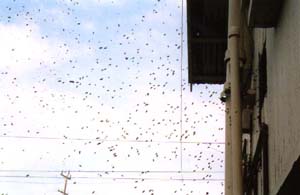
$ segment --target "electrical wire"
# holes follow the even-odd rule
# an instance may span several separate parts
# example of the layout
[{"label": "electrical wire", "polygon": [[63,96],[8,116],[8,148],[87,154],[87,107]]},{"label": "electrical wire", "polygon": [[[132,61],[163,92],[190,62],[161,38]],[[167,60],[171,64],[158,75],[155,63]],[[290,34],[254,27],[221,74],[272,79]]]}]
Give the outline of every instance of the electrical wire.
[{"label": "electrical wire", "polygon": [[183,67],[183,0],[181,0],[181,37],[180,60],[180,168],[182,171],[183,167],[183,154],[182,141],[183,133],[182,135],[183,129],[183,69],[182,71]]},{"label": "electrical wire", "polygon": [[168,171],[168,170],[147,171],[137,170],[35,170],[27,169],[29,170],[23,169],[16,170],[12,169],[8,169],[6,170],[0,170],[0,173],[7,172],[14,172],[37,173],[59,173],[69,171],[67,172],[78,173],[131,173],[150,174],[154,174],[173,173],[181,173],[185,174],[194,173],[224,173],[224,171],[188,171],[172,170]]},{"label": "electrical wire", "polygon": [[[99,177],[101,176],[95,177],[83,176],[79,176],[75,177],[73,176],[71,177],[74,181],[74,179],[79,179],[98,180],[132,180],[139,181],[137,180],[145,181],[149,180],[168,181],[224,181],[224,179],[222,178],[204,178],[206,177],[198,178],[188,178],[168,177],[162,178],[164,177]],[[63,177],[55,176],[31,176],[13,175],[2,175],[4,176],[0,176],[0,178],[16,178],[19,179],[19,178],[26,179],[57,179],[61,180],[62,178]]]},{"label": "electrical wire", "polygon": [[25,184],[36,184],[34,185],[39,184],[46,185],[44,184],[51,185],[61,185],[61,182],[54,182],[56,183],[52,182],[45,182],[29,181],[24,181],[8,180],[0,180],[0,183],[10,183]]},{"label": "electrical wire", "polygon": [[[168,182],[176,181],[187,182],[224,182],[224,179],[205,179],[207,180],[199,179],[162,179],[155,178],[150,180],[151,181],[158,181],[163,182],[161,181]],[[8,183],[27,184],[32,184],[37,185],[35,184],[48,185],[61,185],[61,182],[56,182],[38,181],[28,181],[6,180],[0,180],[0,183]],[[92,185],[100,184],[102,183],[88,182],[76,182],[78,181],[71,183],[71,185]],[[107,179],[115,181],[116,180],[122,180],[137,181],[137,179],[133,178],[121,178],[123,179],[117,178],[107,178]],[[145,179],[142,180],[145,181]],[[147,182],[147,179],[146,180]]]},{"label": "electrical wire", "polygon": [[138,143],[156,143],[175,144],[201,144],[208,145],[215,144],[220,145],[225,144],[225,142],[221,142],[199,141],[182,141],[162,140],[131,140],[117,139],[113,139],[87,138],[71,138],[55,137],[51,137],[43,136],[45,137],[37,136],[28,136],[10,135],[0,135],[0,138],[22,139],[31,139],[50,140],[55,140],[74,141],[85,141],[112,142],[119,142]]}]

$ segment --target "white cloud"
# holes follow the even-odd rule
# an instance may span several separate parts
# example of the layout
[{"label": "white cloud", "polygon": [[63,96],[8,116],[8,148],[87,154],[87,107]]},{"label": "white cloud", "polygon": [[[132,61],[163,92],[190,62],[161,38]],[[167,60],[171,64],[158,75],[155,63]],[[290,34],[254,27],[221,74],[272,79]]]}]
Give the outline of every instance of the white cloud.
[{"label": "white cloud", "polygon": [[61,52],[63,50],[58,48],[59,42],[58,40],[48,39],[41,34],[38,26],[33,24],[30,25],[30,27],[12,24],[10,25],[0,24],[0,43],[1,41],[0,51],[2,55],[1,59],[0,70],[3,71],[7,71],[13,74],[19,75],[33,70],[40,67],[42,63],[43,64],[51,65],[58,64],[57,60],[61,59],[62,56],[66,57],[69,55]]},{"label": "white cloud", "polygon": [[[12,24],[8,25],[0,24],[0,40],[1,44],[0,48],[1,56],[0,72],[8,72],[14,75],[20,75],[28,73],[42,67],[55,67],[63,65],[76,56],[94,56],[94,51],[90,50],[88,45],[84,43],[81,43],[80,46],[71,43],[67,43],[59,38],[47,37],[47,35],[43,35],[38,25],[32,24],[28,27],[20,25]],[[92,28],[92,24],[85,28]]]}]

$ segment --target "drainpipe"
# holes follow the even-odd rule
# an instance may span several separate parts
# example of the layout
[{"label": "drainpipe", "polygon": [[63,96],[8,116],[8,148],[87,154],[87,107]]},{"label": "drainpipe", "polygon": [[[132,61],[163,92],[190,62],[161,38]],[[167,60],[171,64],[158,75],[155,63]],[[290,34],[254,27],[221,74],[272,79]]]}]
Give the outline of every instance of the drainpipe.
[{"label": "drainpipe", "polygon": [[231,132],[231,128],[230,107],[230,59],[228,50],[227,50],[225,55],[226,73],[226,81],[224,85],[224,89],[222,93],[223,93],[221,100],[226,103],[225,104],[225,195],[231,195],[233,194],[232,189],[232,153]]},{"label": "drainpipe", "polygon": [[228,47],[230,55],[230,68],[231,94],[230,99],[231,97],[230,108],[231,117],[232,149],[232,169],[233,195],[242,195],[243,193],[242,163],[242,143],[241,120],[241,108],[240,85],[240,72],[239,49],[240,23],[241,12],[240,9],[240,0],[229,0],[228,28]]}]

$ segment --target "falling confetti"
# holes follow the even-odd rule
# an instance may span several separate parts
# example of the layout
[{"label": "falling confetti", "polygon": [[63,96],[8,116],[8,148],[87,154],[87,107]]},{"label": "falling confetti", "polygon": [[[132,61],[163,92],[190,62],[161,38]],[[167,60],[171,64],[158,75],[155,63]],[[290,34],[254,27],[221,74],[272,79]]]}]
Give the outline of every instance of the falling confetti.
[{"label": "falling confetti", "polygon": [[57,194],[64,181],[60,175],[61,171],[70,171],[72,177],[68,184],[68,193],[73,195],[86,194],[148,194],[190,194],[223,194],[224,160],[224,106],[218,99],[222,86],[201,85],[195,86],[193,92],[189,91],[186,51],[185,26],[181,24],[181,14],[185,9],[179,0],[57,0],[49,1],[23,0],[1,0],[0,28],[1,54],[0,75],[2,91],[0,95],[0,140],[0,193],[16,194]]}]

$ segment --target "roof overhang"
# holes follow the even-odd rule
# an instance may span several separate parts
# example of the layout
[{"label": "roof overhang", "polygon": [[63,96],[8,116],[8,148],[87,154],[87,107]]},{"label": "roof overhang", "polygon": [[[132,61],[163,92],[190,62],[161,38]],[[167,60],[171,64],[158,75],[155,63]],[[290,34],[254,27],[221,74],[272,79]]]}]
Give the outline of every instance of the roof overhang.
[{"label": "roof overhang", "polygon": [[194,84],[201,84],[205,83],[212,84],[221,84],[225,82],[226,73],[226,69],[224,61],[225,52],[227,47],[227,37],[228,15],[228,0],[187,0],[187,12],[188,44],[188,61],[189,79],[189,83]]},{"label": "roof overhang", "polygon": [[248,22],[249,26],[254,27],[268,28],[269,27],[275,27],[278,21],[283,1],[284,0],[250,0],[249,4],[248,15]]}]

